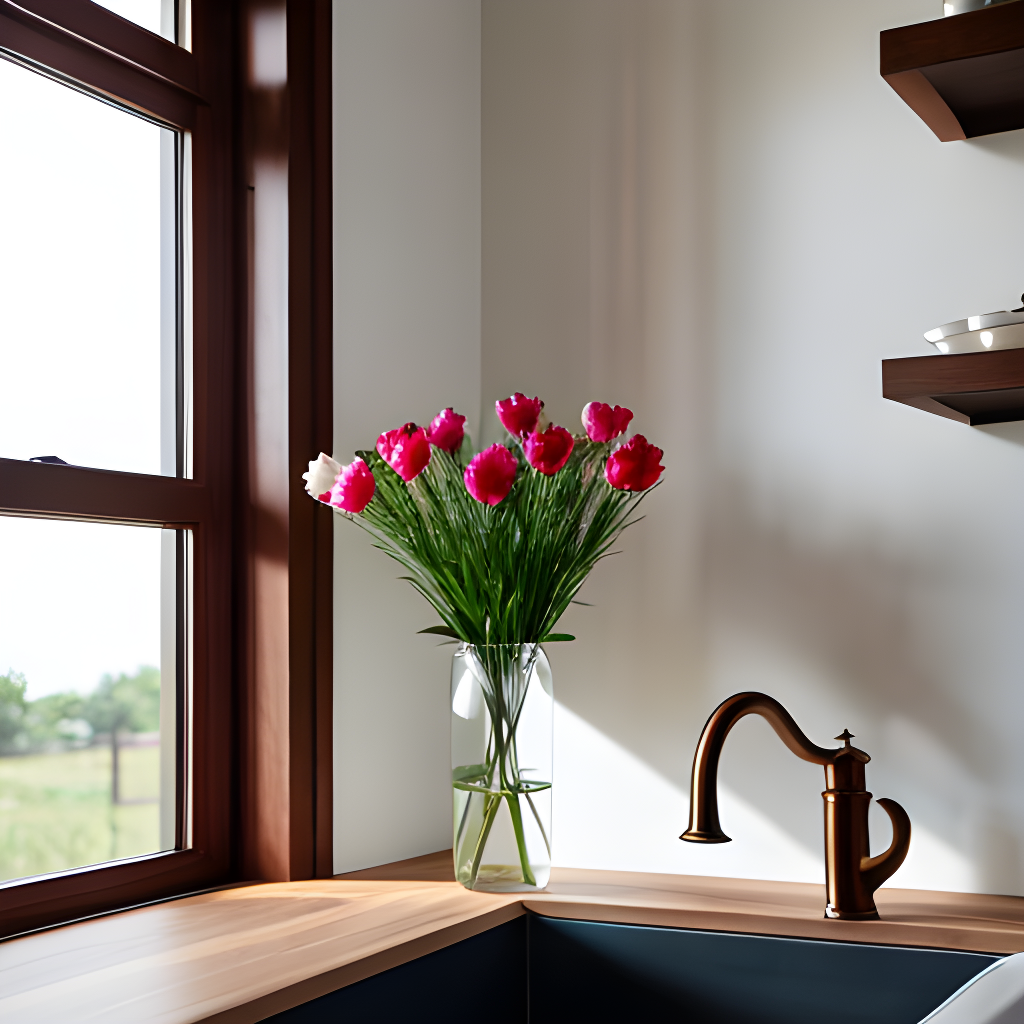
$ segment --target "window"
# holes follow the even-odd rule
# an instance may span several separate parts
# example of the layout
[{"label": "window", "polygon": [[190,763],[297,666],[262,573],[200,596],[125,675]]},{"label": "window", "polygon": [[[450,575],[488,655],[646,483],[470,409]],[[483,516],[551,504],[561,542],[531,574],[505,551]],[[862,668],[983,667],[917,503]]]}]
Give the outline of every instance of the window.
[{"label": "window", "polygon": [[178,699],[188,692],[179,682],[178,666],[188,655],[177,625],[179,607],[178,546],[182,531],[124,525],[0,516],[0,540],[6,585],[0,589],[0,663],[9,666],[0,680],[0,882],[180,848],[183,843],[185,782],[179,747]]},{"label": "window", "polygon": [[[20,0],[0,6],[0,114],[5,156],[0,163],[0,388],[0,835],[0,937],[243,879],[286,880],[331,874],[331,514],[304,497],[301,475],[310,453],[331,446],[330,1],[215,0]],[[257,62],[275,54],[274,75]]]},{"label": "window", "polygon": [[[234,382],[228,370],[233,352],[231,267],[213,266],[209,256],[231,236],[230,202],[210,203],[213,193],[229,193],[230,161],[217,163],[231,124],[214,127],[210,111],[219,111],[216,76],[205,97],[197,93],[200,64],[190,52],[159,35],[181,36],[187,21],[181,0],[98,5],[82,0],[30,0],[0,11],[0,127],[4,142],[0,192],[4,223],[0,249],[0,566],[0,935],[220,882],[231,876],[234,680],[231,612],[233,560],[229,459]],[[204,207],[202,221],[193,216],[193,198]]]},{"label": "window", "polygon": [[10,61],[0,61],[0,131],[6,156],[0,164],[0,197],[4,197],[4,243],[0,243],[0,305],[4,320],[0,354],[0,380],[10,382],[0,414],[0,456],[19,459],[56,458],[73,465],[149,474],[178,475],[178,435],[186,425],[176,392],[189,390],[179,367],[179,329],[185,326],[178,296],[189,261],[179,258],[181,235],[176,211],[183,197],[184,136]]}]

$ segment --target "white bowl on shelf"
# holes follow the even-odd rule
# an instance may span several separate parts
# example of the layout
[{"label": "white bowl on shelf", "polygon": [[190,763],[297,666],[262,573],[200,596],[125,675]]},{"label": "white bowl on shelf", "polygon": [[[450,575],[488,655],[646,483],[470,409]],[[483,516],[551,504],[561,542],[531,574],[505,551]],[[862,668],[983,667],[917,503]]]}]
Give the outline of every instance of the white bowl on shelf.
[{"label": "white bowl on shelf", "polygon": [[988,313],[944,324],[925,333],[924,338],[941,354],[957,354],[1009,349],[1024,348],[1024,308],[1016,310]]},{"label": "white bowl on shelf", "polygon": [[1008,2],[1014,2],[1014,0],[944,0],[943,5],[943,15],[947,17],[971,11],[978,10]]}]

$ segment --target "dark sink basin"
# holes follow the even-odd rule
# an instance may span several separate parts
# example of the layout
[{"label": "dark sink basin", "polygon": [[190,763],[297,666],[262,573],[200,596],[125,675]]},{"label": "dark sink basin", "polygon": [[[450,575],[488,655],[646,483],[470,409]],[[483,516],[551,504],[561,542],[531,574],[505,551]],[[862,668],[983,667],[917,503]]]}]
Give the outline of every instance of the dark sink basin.
[{"label": "dark sink basin", "polygon": [[694,1024],[915,1024],[998,957],[971,953],[563,920],[529,915],[271,1018],[278,1024],[428,1022],[478,1021],[488,1024],[558,1024],[605,1021]]},{"label": "dark sink basin", "polygon": [[915,1024],[971,978],[999,957],[968,953],[535,918],[530,922],[530,970],[531,1024],[588,1019],[620,1020],[671,1021],[735,1024]]}]

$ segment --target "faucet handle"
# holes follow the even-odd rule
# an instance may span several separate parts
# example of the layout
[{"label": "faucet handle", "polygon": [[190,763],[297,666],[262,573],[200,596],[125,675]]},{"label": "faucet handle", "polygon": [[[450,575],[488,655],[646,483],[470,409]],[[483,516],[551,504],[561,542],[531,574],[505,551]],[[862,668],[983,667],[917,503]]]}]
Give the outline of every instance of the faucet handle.
[{"label": "faucet handle", "polygon": [[844,729],[843,733],[833,738],[837,740],[844,741],[845,747],[850,747],[850,740],[854,738],[854,734],[850,733],[848,729]]},{"label": "faucet handle", "polygon": [[881,798],[877,802],[889,816],[892,826],[893,837],[889,847],[885,852],[875,857],[862,857],[860,869],[865,889],[872,894],[901,866],[908,853],[911,835],[911,823],[909,817],[903,807],[895,801],[887,798]]}]

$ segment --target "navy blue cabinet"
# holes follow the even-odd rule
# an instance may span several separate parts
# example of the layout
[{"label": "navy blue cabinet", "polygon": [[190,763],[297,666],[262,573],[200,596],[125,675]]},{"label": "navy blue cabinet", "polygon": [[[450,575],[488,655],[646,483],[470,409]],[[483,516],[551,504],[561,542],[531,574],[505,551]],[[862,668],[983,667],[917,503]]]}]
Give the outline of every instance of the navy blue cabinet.
[{"label": "navy blue cabinet", "polygon": [[270,1018],[276,1024],[425,1024],[478,1021],[482,1024],[562,1024],[633,1021],[656,1024],[914,1024],[998,957],[978,954],[563,920],[529,915]]}]

